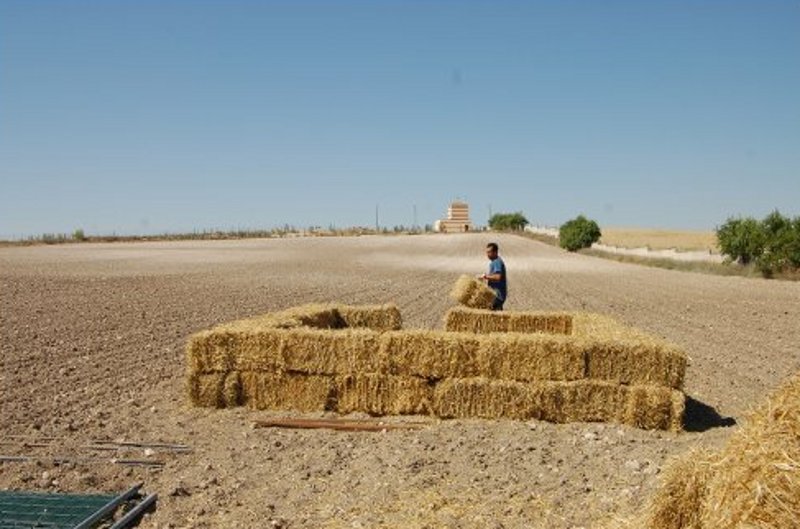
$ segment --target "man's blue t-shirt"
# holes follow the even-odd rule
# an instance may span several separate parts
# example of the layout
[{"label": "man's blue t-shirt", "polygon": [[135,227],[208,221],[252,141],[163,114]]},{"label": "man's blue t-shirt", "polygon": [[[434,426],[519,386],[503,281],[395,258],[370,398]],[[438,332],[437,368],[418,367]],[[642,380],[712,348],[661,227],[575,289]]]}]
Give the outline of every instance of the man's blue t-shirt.
[{"label": "man's blue t-shirt", "polygon": [[494,290],[501,301],[505,301],[507,294],[507,279],[505,266],[503,260],[499,257],[498,257],[490,262],[489,271],[489,275],[497,274],[497,273],[501,274],[501,281],[488,281],[488,286]]}]

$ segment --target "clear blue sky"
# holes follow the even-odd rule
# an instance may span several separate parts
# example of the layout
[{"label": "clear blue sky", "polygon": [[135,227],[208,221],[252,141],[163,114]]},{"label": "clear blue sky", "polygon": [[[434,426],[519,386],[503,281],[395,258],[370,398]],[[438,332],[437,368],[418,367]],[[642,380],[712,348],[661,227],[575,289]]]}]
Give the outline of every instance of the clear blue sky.
[{"label": "clear blue sky", "polygon": [[762,217],[776,207],[789,216],[800,215],[800,1],[531,1],[527,2],[411,1],[60,1],[1,0],[0,13],[0,238],[84,229],[88,234],[172,232],[214,228],[266,228],[283,225],[373,225],[378,204],[381,225],[412,224],[415,205],[419,224],[432,223],[455,197],[470,202],[475,222],[485,223],[489,212],[522,211],[533,223],[558,224],[582,212],[604,225],[710,230],[734,214]]}]

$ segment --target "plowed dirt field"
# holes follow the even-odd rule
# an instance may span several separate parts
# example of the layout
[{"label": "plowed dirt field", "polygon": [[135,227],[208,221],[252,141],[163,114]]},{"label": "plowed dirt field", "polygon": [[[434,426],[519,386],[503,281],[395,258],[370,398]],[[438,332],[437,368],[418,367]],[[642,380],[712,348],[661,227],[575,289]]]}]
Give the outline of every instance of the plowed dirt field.
[{"label": "plowed dirt field", "polygon": [[[329,527],[590,528],[595,521],[630,514],[648,498],[667,459],[697,445],[718,446],[737,428],[743,414],[800,367],[800,283],[714,276],[642,267],[567,253],[535,241],[510,235],[467,234],[225,241],[91,244],[0,248],[0,456],[30,456],[31,460],[0,463],[0,489],[59,491],[120,491],[141,480],[146,491],[159,493],[158,509],[141,522],[144,528]],[[251,428],[253,420],[288,415],[244,409],[218,410],[190,408],[184,387],[184,345],[189,334],[222,322],[316,301],[362,304],[397,302],[407,327],[441,328],[443,314],[453,303],[447,295],[458,274],[485,272],[484,246],[496,239],[510,275],[508,310],[567,309],[604,313],[682,346],[691,357],[685,389],[690,399],[685,433],[652,432],[611,424],[552,424],[540,422],[387,418],[392,421],[426,421],[424,429],[369,433]],[[114,450],[98,450],[97,441],[186,444],[191,452],[177,452],[158,446],[107,445]],[[120,465],[125,459],[164,463],[163,467]]]}]

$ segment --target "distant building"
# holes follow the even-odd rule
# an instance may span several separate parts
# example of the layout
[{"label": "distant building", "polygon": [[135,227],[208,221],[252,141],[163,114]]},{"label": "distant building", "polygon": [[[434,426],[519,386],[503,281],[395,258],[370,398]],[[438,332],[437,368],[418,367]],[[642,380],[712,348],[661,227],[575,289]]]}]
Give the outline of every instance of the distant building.
[{"label": "distant building", "polygon": [[447,233],[452,233],[467,232],[472,230],[472,223],[469,217],[469,207],[467,203],[459,201],[453,201],[448,208],[447,218],[438,220],[434,223],[434,230],[438,232]]}]

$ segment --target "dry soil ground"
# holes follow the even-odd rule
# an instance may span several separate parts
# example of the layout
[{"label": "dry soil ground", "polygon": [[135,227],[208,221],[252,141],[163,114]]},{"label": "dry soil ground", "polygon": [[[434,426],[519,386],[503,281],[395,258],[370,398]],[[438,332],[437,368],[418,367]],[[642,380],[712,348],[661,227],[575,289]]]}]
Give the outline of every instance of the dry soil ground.
[{"label": "dry soil ground", "polygon": [[[467,235],[60,245],[0,249],[1,455],[32,455],[30,462],[0,463],[0,488],[58,491],[116,491],[142,480],[147,491],[159,493],[158,511],[143,520],[141,527],[507,527],[589,527],[598,519],[629,514],[648,498],[666,459],[695,445],[718,446],[738,427],[729,425],[800,366],[800,284],[697,274],[641,267],[572,254],[525,238],[496,236],[510,272],[510,309],[574,309],[602,312],[681,345],[692,357],[685,390],[692,397],[686,433],[648,432],[617,425],[470,420],[430,421],[423,430],[368,433],[250,428],[254,419],[281,415],[244,409],[218,410],[190,408],[184,388],[184,345],[189,334],[218,323],[313,301],[333,301],[353,304],[397,302],[408,327],[438,327],[450,301],[447,294],[458,274],[484,272],[486,234]],[[190,454],[132,447],[110,452],[84,448],[96,439],[189,444]],[[164,461],[162,470],[113,464],[112,457]],[[72,461],[55,465],[51,457],[69,457]]]}]

